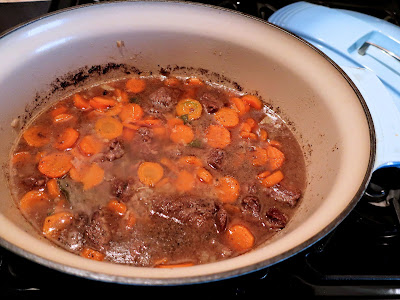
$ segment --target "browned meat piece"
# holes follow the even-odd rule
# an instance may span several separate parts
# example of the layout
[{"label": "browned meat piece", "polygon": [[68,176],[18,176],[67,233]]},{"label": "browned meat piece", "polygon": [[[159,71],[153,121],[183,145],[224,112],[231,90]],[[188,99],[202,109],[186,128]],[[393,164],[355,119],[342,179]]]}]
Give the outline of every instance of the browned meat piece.
[{"label": "browned meat piece", "polygon": [[242,211],[247,214],[249,214],[255,217],[258,217],[261,209],[261,205],[259,200],[256,196],[250,195],[245,197],[244,197],[241,202]]},{"label": "browned meat piece", "polygon": [[95,248],[100,249],[107,245],[110,241],[112,237],[112,232],[111,225],[107,216],[105,210],[98,209],[92,214],[91,219],[85,231],[85,237]]},{"label": "browned meat piece", "polygon": [[209,199],[199,199],[188,196],[183,196],[175,199],[159,199],[154,201],[152,214],[156,215],[179,224],[192,226],[199,229],[201,228],[205,229],[209,229],[215,226],[216,219],[215,216],[216,210],[214,201]]},{"label": "browned meat piece", "polygon": [[84,233],[89,220],[88,215],[82,212],[74,216],[73,220],[71,225],[64,230],[62,230],[58,239],[62,243],[67,246],[70,250],[74,251],[78,251],[83,247],[84,243]]},{"label": "browned meat piece", "polygon": [[228,220],[228,216],[227,212],[222,205],[220,205],[216,204],[215,206],[216,212],[216,216],[215,214],[216,220],[216,225],[218,232],[222,232],[225,231],[227,224]]},{"label": "browned meat piece", "polygon": [[170,111],[174,109],[182,92],[178,89],[166,87],[161,87],[159,88],[149,95],[149,99],[151,100],[153,106],[156,111],[166,112]]},{"label": "browned meat piece", "polygon": [[152,129],[151,129],[147,127],[141,127],[137,130],[137,134],[139,135],[141,141],[145,143],[151,142],[153,137],[153,133]]},{"label": "browned meat piece", "polygon": [[104,160],[113,161],[122,157],[125,153],[123,146],[121,141],[117,140],[113,140],[109,145],[109,147],[104,154],[103,159],[102,157],[103,162]]},{"label": "browned meat piece", "polygon": [[201,102],[206,112],[211,114],[217,112],[220,108],[224,106],[224,103],[219,98],[217,94],[209,92],[206,92],[199,98],[200,104]]},{"label": "browned meat piece", "polygon": [[284,203],[292,207],[296,206],[298,200],[301,196],[301,192],[297,190],[293,189],[292,189],[281,184],[276,185],[266,190],[266,195],[272,198],[276,201],[282,203]]},{"label": "browned meat piece", "polygon": [[134,193],[133,185],[134,181],[132,178],[127,180],[115,179],[111,182],[111,194],[116,197],[120,200],[124,202],[128,202],[133,195]]},{"label": "browned meat piece", "polygon": [[288,217],[282,212],[278,209],[274,207],[272,208],[270,208],[266,213],[266,222],[270,228],[275,229],[281,229],[285,227],[287,223],[288,219]]},{"label": "browned meat piece", "polygon": [[222,166],[225,155],[225,151],[221,149],[214,149],[210,151],[207,161],[208,165],[214,169],[220,169]]},{"label": "browned meat piece", "polygon": [[33,176],[25,178],[22,179],[21,182],[24,186],[31,189],[34,188],[46,186],[47,178],[39,175],[40,176]]}]

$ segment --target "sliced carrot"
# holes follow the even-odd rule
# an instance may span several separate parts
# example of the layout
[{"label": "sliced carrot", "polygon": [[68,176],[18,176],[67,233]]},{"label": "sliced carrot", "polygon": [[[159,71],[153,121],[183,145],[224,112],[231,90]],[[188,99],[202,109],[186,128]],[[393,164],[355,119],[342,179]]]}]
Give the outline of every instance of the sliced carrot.
[{"label": "sliced carrot", "polygon": [[111,117],[105,117],[96,121],[95,125],[95,129],[96,131],[102,138],[111,140],[116,138],[123,134],[123,125],[120,121],[115,118]]},{"label": "sliced carrot", "polygon": [[256,127],[257,123],[253,118],[249,118],[244,122],[249,125],[252,131],[255,127]]},{"label": "sliced carrot", "polygon": [[53,199],[61,196],[61,192],[59,187],[58,184],[57,180],[53,178],[47,182],[47,189],[49,196],[53,198]]},{"label": "sliced carrot", "polygon": [[271,172],[267,170],[268,171],[265,171],[261,173],[260,172],[257,176],[258,179],[262,179],[267,177],[272,174],[271,173]]},{"label": "sliced carrot", "polygon": [[188,263],[172,264],[160,264],[154,267],[159,268],[174,268],[189,267],[194,265],[193,263],[189,262]]},{"label": "sliced carrot", "polygon": [[130,211],[128,211],[125,215],[124,217],[125,221],[125,229],[129,230],[133,228],[136,223],[136,218],[134,214]]},{"label": "sliced carrot", "polygon": [[252,165],[257,166],[261,166],[267,163],[268,159],[268,153],[266,149],[259,147],[255,147],[255,150],[251,152],[252,156]]},{"label": "sliced carrot", "polygon": [[119,115],[122,110],[123,104],[121,103],[117,103],[116,105],[108,109],[103,111],[97,110],[97,112],[102,113],[107,116],[115,116]]},{"label": "sliced carrot", "polygon": [[184,125],[177,125],[171,130],[170,139],[175,143],[184,144],[188,144],[194,139],[194,135],[193,131],[190,126]]},{"label": "sliced carrot", "polygon": [[214,115],[216,121],[220,124],[225,127],[231,128],[237,126],[239,123],[239,114],[233,109],[226,107],[222,107],[224,108],[219,109]]},{"label": "sliced carrot", "polygon": [[64,113],[56,115],[53,119],[53,122],[57,124],[66,122],[70,121],[74,119],[74,116],[71,114],[65,113]]},{"label": "sliced carrot", "polygon": [[128,142],[133,140],[134,136],[135,136],[136,130],[134,129],[129,128],[125,127],[124,126],[122,134],[122,138],[123,140]]},{"label": "sliced carrot", "polygon": [[76,93],[73,97],[73,102],[75,107],[83,111],[89,110],[93,107],[91,107],[89,101],[84,99],[81,95],[77,94]]},{"label": "sliced carrot", "polygon": [[268,146],[266,150],[267,151],[268,161],[268,165],[271,170],[275,170],[281,168],[285,160],[285,156],[283,152],[282,152],[278,149],[272,146]]},{"label": "sliced carrot", "polygon": [[268,136],[268,134],[266,130],[262,129],[261,130],[260,128],[259,133],[260,140],[265,141],[267,140]]},{"label": "sliced carrot", "polygon": [[127,206],[123,203],[115,199],[112,200],[107,203],[107,208],[112,211],[121,216],[125,215],[125,214],[127,211]]},{"label": "sliced carrot", "polygon": [[169,77],[164,80],[164,85],[170,87],[176,87],[180,85],[181,83],[182,82],[178,79],[174,77]]},{"label": "sliced carrot", "polygon": [[240,131],[239,135],[240,135],[241,138],[246,139],[257,140],[257,135],[255,133],[244,131]]},{"label": "sliced carrot", "polygon": [[180,116],[187,115],[188,119],[189,120],[193,120],[197,119],[201,117],[202,110],[202,106],[200,102],[194,99],[188,98],[180,100],[176,106],[176,112],[178,116]]},{"label": "sliced carrot", "polygon": [[104,170],[96,163],[92,163],[87,172],[83,177],[82,180],[83,185],[83,190],[88,190],[98,185],[103,181],[104,177]]},{"label": "sliced carrot", "polygon": [[240,129],[241,132],[245,132],[250,133],[252,129],[251,125],[245,122],[241,124]]},{"label": "sliced carrot", "polygon": [[30,153],[31,152],[25,151],[20,151],[22,152],[17,152],[13,154],[12,160],[11,160],[13,164],[24,163],[28,162],[31,158],[32,157]]},{"label": "sliced carrot", "polygon": [[121,103],[128,103],[129,101],[128,94],[126,92],[119,89],[115,89],[114,93],[117,98],[117,102],[118,101]]},{"label": "sliced carrot", "polygon": [[269,140],[268,143],[269,145],[274,147],[278,147],[278,148],[282,146],[280,142],[276,140]]},{"label": "sliced carrot", "polygon": [[72,166],[71,162],[72,156],[66,153],[52,153],[45,156],[39,161],[38,168],[40,172],[48,177],[53,178],[58,178],[63,176],[68,173]]},{"label": "sliced carrot", "polygon": [[171,129],[175,127],[177,125],[183,125],[184,123],[184,121],[180,118],[172,118],[167,120],[167,126]]},{"label": "sliced carrot", "polygon": [[273,186],[277,184],[284,179],[284,177],[283,173],[279,170],[277,171],[276,171],[262,180],[261,183],[263,186],[268,187],[268,188]]},{"label": "sliced carrot", "polygon": [[191,155],[192,156],[184,156],[180,157],[178,161],[179,163],[184,165],[185,164],[194,165],[200,167],[204,166],[203,165],[203,163],[201,159],[195,156]]},{"label": "sliced carrot", "polygon": [[211,183],[213,179],[213,177],[210,172],[206,170],[207,169],[200,167],[196,172],[196,174],[200,181],[207,183]]},{"label": "sliced carrot", "polygon": [[70,169],[69,174],[70,178],[77,182],[82,182],[83,179],[86,174],[87,174],[90,167],[90,165],[85,163],[86,164],[80,164],[78,168],[74,166]]},{"label": "sliced carrot", "polygon": [[42,230],[44,235],[51,238],[57,238],[60,234],[63,229],[67,228],[69,224],[71,224],[73,219],[73,215],[71,213],[67,212],[60,212],[53,215],[52,215],[45,218]]},{"label": "sliced carrot", "polygon": [[109,98],[97,96],[89,100],[89,103],[92,108],[100,110],[104,110],[114,106],[117,104],[116,100]]},{"label": "sliced carrot", "polygon": [[98,261],[103,261],[105,257],[106,256],[102,253],[93,249],[86,247],[82,250],[82,251],[80,255],[85,258],[86,258]]},{"label": "sliced carrot", "polygon": [[189,191],[194,188],[195,180],[195,178],[193,174],[192,173],[185,170],[183,170],[179,172],[177,177],[175,181],[175,186],[177,190],[181,192],[185,192]]},{"label": "sliced carrot", "polygon": [[228,228],[227,233],[227,239],[230,246],[236,250],[241,252],[250,250],[254,245],[255,244],[255,240],[254,236],[248,228],[242,225],[237,224]]},{"label": "sliced carrot", "polygon": [[28,192],[21,198],[20,203],[20,208],[23,213],[29,213],[35,209],[39,207],[43,207],[44,206],[49,205],[49,198],[47,194],[43,191],[37,190],[33,190]]},{"label": "sliced carrot", "polygon": [[57,139],[55,143],[54,147],[59,150],[65,150],[74,146],[79,137],[79,132],[74,129],[70,127],[64,130]]},{"label": "sliced carrot", "polygon": [[167,129],[164,127],[156,127],[154,128],[153,129],[153,133],[156,137],[161,138],[165,138],[167,135]]},{"label": "sliced carrot", "polygon": [[78,144],[78,147],[82,154],[83,154],[87,156],[91,156],[98,153],[102,150],[103,146],[103,145],[98,139],[91,135],[86,135],[88,136],[83,137]]},{"label": "sliced carrot", "polygon": [[53,119],[58,115],[61,114],[65,113],[69,110],[68,109],[64,104],[60,104],[58,105],[52,110],[51,110],[50,114]]},{"label": "sliced carrot", "polygon": [[133,79],[129,79],[126,83],[126,88],[129,92],[134,93],[139,93],[145,90],[146,86],[146,84],[145,80],[138,78],[131,78]]},{"label": "sliced carrot", "polygon": [[119,114],[121,121],[128,121],[139,120],[143,117],[144,113],[142,107],[141,109],[140,105],[133,103],[129,103],[123,106],[121,111]]},{"label": "sliced carrot", "polygon": [[161,158],[160,163],[165,166],[173,172],[177,174],[178,172],[179,174],[179,170],[176,165],[176,164],[169,159],[164,157],[165,158]]},{"label": "sliced carrot", "polygon": [[224,148],[230,144],[231,140],[231,136],[229,130],[222,126],[216,125],[211,125],[207,128],[206,133],[206,135],[205,135],[207,142],[208,145],[214,148]]},{"label": "sliced carrot", "polygon": [[241,100],[241,99],[237,97],[234,97],[230,99],[230,100],[233,105],[232,105],[234,110],[235,109],[238,113],[241,116],[245,114],[250,110],[250,106],[245,102]]},{"label": "sliced carrot", "polygon": [[262,107],[263,106],[261,101],[257,96],[251,95],[246,95],[241,98],[245,103],[246,103],[252,107],[258,110],[260,110]]},{"label": "sliced carrot", "polygon": [[23,134],[23,137],[29,146],[36,147],[40,147],[44,146],[50,142],[51,133],[50,128],[45,126],[39,125],[29,127]]},{"label": "sliced carrot", "polygon": [[188,78],[185,83],[190,86],[200,86],[204,85],[204,82],[200,79],[196,77],[190,77],[192,78]]},{"label": "sliced carrot", "polygon": [[159,163],[151,162],[144,162],[140,164],[140,165],[137,172],[138,172],[138,176],[140,181],[144,184],[149,186],[153,186],[163,178],[164,172],[163,168]]},{"label": "sliced carrot", "polygon": [[235,202],[239,195],[240,189],[240,185],[238,181],[233,177],[229,176],[222,177],[219,181],[218,185],[216,186],[218,198],[223,202],[226,203],[231,203]]}]

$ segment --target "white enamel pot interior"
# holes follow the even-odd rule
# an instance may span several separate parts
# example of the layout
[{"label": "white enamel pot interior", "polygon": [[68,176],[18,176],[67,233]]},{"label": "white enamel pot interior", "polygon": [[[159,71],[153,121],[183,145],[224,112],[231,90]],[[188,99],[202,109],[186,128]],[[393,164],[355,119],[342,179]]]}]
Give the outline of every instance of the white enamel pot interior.
[{"label": "white enamel pot interior", "polygon": [[[162,285],[203,282],[226,278],[250,272],[276,263],[297,253],[321,238],[332,229],[349,213],[363,193],[370,177],[375,157],[375,138],[373,124],[364,101],[352,83],[336,65],[304,41],[273,25],[239,13],[197,4],[166,2],[117,2],[74,8],[43,17],[4,34],[0,40],[0,116],[1,164],[7,166],[11,145],[19,133],[9,125],[20,115],[20,122],[28,119],[42,107],[75,88],[56,78],[72,78],[68,74],[78,73],[75,80],[90,75],[79,87],[95,79],[121,75],[121,68],[101,76],[90,66],[114,63],[134,66],[145,74],[159,74],[159,69],[171,66],[171,73],[175,75],[192,72],[204,78],[208,77],[220,80],[224,76],[230,79],[223,82],[232,86],[239,84],[248,93],[256,92],[268,103],[272,105],[290,125],[303,148],[307,167],[307,187],[297,213],[284,229],[264,245],[241,256],[223,261],[185,268],[165,269],[142,268],[89,260],[61,249],[40,236],[20,214],[9,193],[6,173],[1,175],[0,229],[1,245],[23,256],[54,269],[89,278],[122,283]],[[195,69],[179,68],[175,66],[193,67]]]}]

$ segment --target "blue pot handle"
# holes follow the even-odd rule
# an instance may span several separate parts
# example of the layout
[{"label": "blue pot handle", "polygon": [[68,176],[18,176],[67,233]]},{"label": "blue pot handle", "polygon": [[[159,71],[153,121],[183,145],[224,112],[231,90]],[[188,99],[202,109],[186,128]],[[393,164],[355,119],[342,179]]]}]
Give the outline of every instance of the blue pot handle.
[{"label": "blue pot handle", "polygon": [[385,167],[400,167],[400,113],[387,89],[373,72],[366,69],[351,67],[347,67],[341,66],[342,70],[347,74],[357,87],[365,100],[369,109],[375,127],[376,141],[376,154],[374,170]]}]

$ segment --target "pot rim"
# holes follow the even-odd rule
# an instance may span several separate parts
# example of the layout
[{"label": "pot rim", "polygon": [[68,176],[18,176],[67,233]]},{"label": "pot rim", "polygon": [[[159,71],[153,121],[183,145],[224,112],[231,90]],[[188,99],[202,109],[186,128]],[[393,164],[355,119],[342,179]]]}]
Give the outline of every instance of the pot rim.
[{"label": "pot rim", "polygon": [[[219,273],[189,277],[155,278],[116,276],[90,271],[68,266],[59,262],[55,262],[39,256],[17,246],[7,241],[0,237],[0,245],[10,251],[16,254],[35,262],[58,271],[77,276],[107,282],[148,286],[153,285],[165,286],[204,283],[220,280],[228,279],[254,272],[273,265],[293,256],[303,251],[324,237],[341,223],[346,216],[352,211],[364,193],[366,189],[373,171],[376,153],[376,137],[374,124],[368,107],[361,93],[357,87],[347,74],[331,59],[324,53],[310,43],[293,33],[281,27],[257,17],[241,12],[213,5],[189,1],[147,0],[128,0],[121,3],[132,2],[169,3],[173,4],[197,6],[220,10],[222,12],[234,14],[265,24],[279,30],[303,43],[325,59],[338,71],[351,87],[356,95],[362,107],[369,127],[370,145],[370,153],[369,160],[362,183],[352,199],[341,213],[324,228],[316,234],[295,247],[276,256],[248,266]],[[107,2],[79,5],[72,7],[64,8],[35,18],[15,26],[7,30],[0,34],[0,41],[4,37],[18,30],[41,20],[60,14],[77,9],[82,9],[96,5],[115,5],[122,1],[113,0]]]}]

